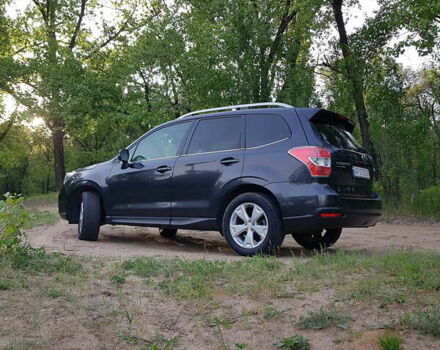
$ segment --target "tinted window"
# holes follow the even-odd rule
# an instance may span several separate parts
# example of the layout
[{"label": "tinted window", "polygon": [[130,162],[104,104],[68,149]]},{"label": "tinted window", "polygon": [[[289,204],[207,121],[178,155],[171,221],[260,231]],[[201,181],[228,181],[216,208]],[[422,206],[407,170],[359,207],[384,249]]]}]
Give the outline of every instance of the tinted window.
[{"label": "tinted window", "polygon": [[352,134],[345,130],[334,125],[325,124],[321,123],[314,123],[315,127],[319,132],[321,134],[321,138],[326,142],[338,148],[349,149],[358,151],[363,149],[357,142],[352,135]]},{"label": "tinted window", "polygon": [[137,161],[167,157],[176,156],[191,123],[181,123],[162,128],[147,136],[139,142],[132,159],[133,161]]},{"label": "tinted window", "polygon": [[283,117],[276,115],[248,115],[246,122],[246,143],[247,147],[254,147],[264,145],[290,137],[291,133],[290,129]]},{"label": "tinted window", "polygon": [[200,120],[197,126],[189,146],[188,153],[189,154],[236,149],[241,148],[242,132],[242,117],[229,117],[227,118],[221,118]]}]

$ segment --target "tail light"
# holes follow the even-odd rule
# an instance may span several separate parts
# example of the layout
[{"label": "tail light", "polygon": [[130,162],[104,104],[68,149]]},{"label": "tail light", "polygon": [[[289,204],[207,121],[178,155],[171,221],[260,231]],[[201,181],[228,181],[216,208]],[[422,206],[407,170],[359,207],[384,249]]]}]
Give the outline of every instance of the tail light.
[{"label": "tail light", "polygon": [[307,166],[312,176],[317,177],[328,177],[331,172],[331,154],[329,150],[325,148],[314,146],[307,146],[305,147],[299,147],[290,149],[288,152],[290,155],[296,158]]}]

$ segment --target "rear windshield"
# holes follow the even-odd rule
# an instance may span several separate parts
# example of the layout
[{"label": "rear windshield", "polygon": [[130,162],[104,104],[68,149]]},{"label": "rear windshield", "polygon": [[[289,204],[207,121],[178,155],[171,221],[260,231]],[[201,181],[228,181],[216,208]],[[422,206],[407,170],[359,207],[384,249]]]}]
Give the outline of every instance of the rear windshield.
[{"label": "rear windshield", "polygon": [[314,123],[315,128],[317,129],[321,136],[324,142],[328,143],[334,146],[334,147],[353,150],[359,151],[363,151],[363,149],[358,143],[350,132],[336,126],[322,123]]}]

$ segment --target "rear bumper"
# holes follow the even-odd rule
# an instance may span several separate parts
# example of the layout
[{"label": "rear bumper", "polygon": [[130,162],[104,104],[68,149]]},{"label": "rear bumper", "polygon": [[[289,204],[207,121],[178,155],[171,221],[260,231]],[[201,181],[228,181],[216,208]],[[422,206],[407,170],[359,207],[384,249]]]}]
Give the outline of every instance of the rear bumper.
[{"label": "rear bumper", "polygon": [[[343,197],[337,193],[327,185],[319,184],[305,184],[279,183],[267,186],[278,198],[281,208],[283,219],[284,229],[286,233],[300,233],[320,230],[326,228],[365,227],[373,226],[379,221],[381,214],[382,202],[380,196],[375,193],[370,198],[358,197]],[[321,213],[337,213],[342,215],[337,217],[321,217]]]}]

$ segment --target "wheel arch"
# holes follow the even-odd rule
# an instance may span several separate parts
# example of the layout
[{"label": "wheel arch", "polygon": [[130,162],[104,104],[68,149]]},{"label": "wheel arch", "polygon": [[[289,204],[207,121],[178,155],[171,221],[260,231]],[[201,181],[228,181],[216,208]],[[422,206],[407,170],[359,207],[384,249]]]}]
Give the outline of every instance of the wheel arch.
[{"label": "wheel arch", "polygon": [[102,221],[105,217],[105,210],[101,188],[100,189],[99,185],[92,181],[83,181],[78,183],[72,188],[70,193],[69,208],[68,207],[69,213],[69,223],[78,223],[79,219],[79,210],[81,201],[81,197],[82,193],[88,191],[92,191],[98,193],[100,199],[101,205],[101,215]]},{"label": "wheel arch", "polygon": [[219,205],[217,211],[217,223],[220,228],[222,227],[223,214],[226,208],[231,201],[236,197],[241,194],[251,192],[258,193],[262,193],[267,195],[271,198],[277,209],[281,215],[281,210],[280,205],[275,195],[268,189],[262,183],[266,183],[257,179],[253,179],[250,181],[243,181],[228,190],[222,197]]}]

